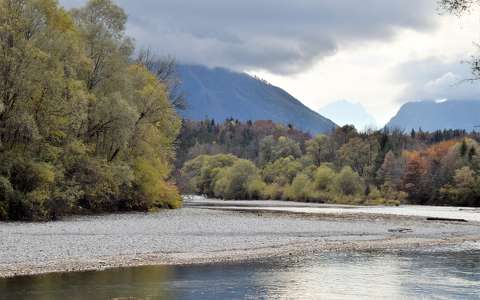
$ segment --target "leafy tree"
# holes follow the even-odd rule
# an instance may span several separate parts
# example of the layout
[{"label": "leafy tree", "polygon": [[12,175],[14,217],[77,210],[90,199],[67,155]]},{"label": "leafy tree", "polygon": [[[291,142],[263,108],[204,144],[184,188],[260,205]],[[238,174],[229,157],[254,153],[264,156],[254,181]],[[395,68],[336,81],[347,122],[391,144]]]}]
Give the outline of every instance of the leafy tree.
[{"label": "leafy tree", "polygon": [[208,156],[200,156],[186,163],[182,169],[183,176],[185,176],[195,192],[210,196],[215,196],[214,189],[216,182],[218,173],[222,170],[233,165],[238,159],[238,158],[232,155],[225,155]]},{"label": "leafy tree", "polygon": [[181,81],[178,73],[175,59],[171,57],[164,57],[160,58],[155,55],[151,49],[140,49],[137,59],[137,63],[143,65],[163,83],[167,87],[168,97],[174,107],[178,110],[185,110],[187,107],[186,97],[181,88]]},{"label": "leafy tree", "polygon": [[247,160],[237,160],[232,166],[222,170],[217,174],[214,188],[215,196],[225,199],[249,199],[249,196],[256,196],[258,191],[256,190],[260,177],[258,173],[258,170],[254,164]]},{"label": "leafy tree", "polygon": [[329,136],[323,135],[319,135],[314,138],[306,142],[306,154],[313,163],[314,165],[319,166],[323,163],[333,161],[335,157],[335,148],[333,142]]},{"label": "leafy tree", "polygon": [[392,151],[389,151],[385,157],[384,161],[377,173],[377,178],[381,185],[388,185],[389,187],[396,188],[400,186],[402,177],[404,171],[402,161],[401,163],[401,158],[397,159]]},{"label": "leafy tree", "polygon": [[334,183],[334,190],[342,195],[353,196],[357,196],[362,194],[365,189],[361,177],[348,166],[345,166],[336,177]]},{"label": "leafy tree", "polygon": [[259,155],[260,165],[264,165],[268,163],[273,162],[281,158],[285,158],[291,156],[295,158],[299,158],[302,154],[302,152],[299,144],[293,140],[287,137],[282,136],[276,139],[272,136],[268,136],[260,141],[260,153]]},{"label": "leafy tree", "polygon": [[306,201],[310,199],[311,193],[311,180],[307,175],[300,173],[294,179],[291,185],[286,189],[285,196],[286,199],[294,201]]},{"label": "leafy tree", "polygon": [[455,171],[454,181],[453,185],[446,185],[441,191],[448,197],[450,204],[452,201],[455,205],[476,206],[480,206],[480,191],[479,186],[480,182],[479,178],[475,174],[469,167],[464,167]]},{"label": "leafy tree", "polygon": [[375,161],[378,154],[378,143],[374,140],[371,144],[368,140],[364,140],[356,137],[351,139],[346,143],[338,150],[338,154],[339,160],[342,165],[347,165],[351,167],[356,172],[365,176],[371,176],[373,171],[373,166]]},{"label": "leafy tree", "polygon": [[125,35],[126,13],[110,0],[91,0],[83,7],[67,12],[54,0],[0,0],[0,9],[0,118],[0,174],[5,195],[0,204],[0,218],[14,220],[36,220],[57,219],[62,214],[137,209],[146,210],[158,207],[178,207],[181,202],[177,189],[168,182],[175,157],[175,141],[180,129],[180,121],[168,96],[167,87],[143,66],[131,62],[134,46],[131,39]]},{"label": "leafy tree", "polygon": [[425,183],[424,179],[427,174],[426,166],[425,162],[421,156],[417,153],[406,153],[406,167],[404,175],[402,181],[403,189],[408,193],[410,200],[420,203],[424,203],[426,199],[425,198]]},{"label": "leafy tree", "polygon": [[262,172],[263,178],[266,183],[276,183],[280,185],[290,184],[295,177],[303,168],[303,167],[300,161],[296,160],[291,156],[287,157],[281,158],[272,163],[267,164],[264,168]]},{"label": "leafy tree", "polygon": [[316,190],[325,191],[330,191],[335,180],[336,173],[333,169],[326,165],[322,165],[315,171],[314,176],[314,187]]}]

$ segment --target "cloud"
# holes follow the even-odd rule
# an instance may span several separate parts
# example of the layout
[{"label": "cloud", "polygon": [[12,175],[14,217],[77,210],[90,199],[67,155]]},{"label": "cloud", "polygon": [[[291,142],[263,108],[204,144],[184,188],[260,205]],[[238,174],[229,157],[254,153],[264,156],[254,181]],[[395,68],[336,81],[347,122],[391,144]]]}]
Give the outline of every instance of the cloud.
[{"label": "cloud", "polygon": [[[280,74],[290,74],[297,73],[309,68],[316,61],[332,55],[346,47],[372,41],[379,41],[391,39],[399,29],[427,30],[434,27],[436,0],[340,0],[294,0],[244,0],[240,1],[210,0],[195,1],[189,0],[145,0],[141,1],[117,0],[118,4],[126,10],[130,17],[128,29],[128,33],[135,38],[140,45],[152,47],[162,54],[169,54],[186,63],[196,63],[214,66],[222,66],[241,70],[252,69],[261,69]],[[75,6],[86,1],[78,0],[61,0],[60,2],[68,7]]]},{"label": "cloud", "polygon": [[395,77],[405,84],[405,89],[398,100],[401,102],[409,101],[446,99],[451,100],[480,100],[480,83],[476,81],[467,81],[472,77],[470,65],[467,63],[462,63],[459,59],[448,61],[438,58],[428,58],[422,60],[409,62],[404,64],[397,69]]}]

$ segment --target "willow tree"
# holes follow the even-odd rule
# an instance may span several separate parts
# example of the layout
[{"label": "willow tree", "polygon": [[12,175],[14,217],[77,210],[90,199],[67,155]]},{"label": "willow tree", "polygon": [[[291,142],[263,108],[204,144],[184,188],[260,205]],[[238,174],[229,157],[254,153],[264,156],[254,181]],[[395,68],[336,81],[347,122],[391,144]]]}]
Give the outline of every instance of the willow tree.
[{"label": "willow tree", "polygon": [[41,219],[54,218],[63,213],[90,211],[129,209],[147,209],[166,206],[179,206],[180,198],[175,188],[167,182],[174,156],[174,142],[179,130],[180,122],[169,99],[166,86],[142,65],[133,62],[134,45],[131,39],[125,35],[126,13],[110,0],[91,0],[84,7],[67,12],[54,0],[0,0],[0,219]]}]

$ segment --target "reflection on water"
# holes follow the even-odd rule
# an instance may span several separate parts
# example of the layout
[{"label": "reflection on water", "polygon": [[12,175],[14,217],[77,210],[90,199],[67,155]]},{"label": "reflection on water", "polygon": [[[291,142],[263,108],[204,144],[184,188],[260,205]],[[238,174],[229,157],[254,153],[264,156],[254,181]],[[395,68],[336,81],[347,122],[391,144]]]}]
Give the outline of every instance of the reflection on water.
[{"label": "reflection on water", "polygon": [[330,254],[314,257],[278,259],[263,262],[173,267],[145,267],[96,272],[61,274],[0,280],[0,299],[162,299],[365,299],[409,299],[413,298],[428,299],[480,299],[480,251],[435,251],[394,254],[356,253]]}]

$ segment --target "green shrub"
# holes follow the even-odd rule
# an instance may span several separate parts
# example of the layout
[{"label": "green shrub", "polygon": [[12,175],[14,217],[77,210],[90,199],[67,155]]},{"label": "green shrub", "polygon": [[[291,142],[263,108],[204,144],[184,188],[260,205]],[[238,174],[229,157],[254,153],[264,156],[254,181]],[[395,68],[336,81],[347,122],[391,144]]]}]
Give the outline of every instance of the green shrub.
[{"label": "green shrub", "polygon": [[0,176],[0,220],[8,220],[9,218],[9,207],[11,199],[13,195],[13,188],[8,179],[2,176]]},{"label": "green shrub", "polygon": [[259,177],[255,178],[250,178],[247,183],[247,194],[249,199],[264,199],[263,194],[266,188],[266,183]]},{"label": "green shrub", "polygon": [[315,190],[324,191],[328,191],[332,189],[332,185],[335,181],[336,175],[335,171],[328,166],[326,165],[321,165],[314,173],[314,186]]},{"label": "green shrub", "polygon": [[249,199],[249,192],[248,187],[253,181],[260,180],[259,177],[258,170],[254,164],[247,160],[237,160],[232,166],[221,170],[217,175],[214,187],[214,192],[215,196],[225,199]]},{"label": "green shrub", "polygon": [[275,184],[266,185],[265,188],[262,193],[262,198],[266,199],[267,200],[280,200],[283,198],[284,188],[278,184],[274,183]]},{"label": "green shrub", "polygon": [[214,187],[216,183],[215,181],[219,172],[224,168],[232,166],[238,159],[236,156],[221,154],[219,155],[210,156],[204,155],[200,156],[185,163],[185,164],[181,171],[182,175],[188,183],[191,189],[195,190],[197,193],[209,196],[215,196]]},{"label": "green shrub", "polygon": [[300,174],[296,176],[291,185],[286,188],[284,198],[291,201],[305,201],[309,200],[312,193],[311,188],[312,184],[309,177],[304,174]]},{"label": "green shrub", "polygon": [[131,208],[138,210],[149,210],[159,208],[177,208],[181,206],[182,200],[180,195],[174,186],[163,180],[166,173],[167,166],[160,161],[149,161],[141,159],[137,159],[134,168],[135,181],[134,179],[135,190],[134,195],[129,204]]},{"label": "green shrub", "polygon": [[284,158],[281,158],[272,163],[267,164],[264,168],[262,172],[263,178],[265,182],[269,184],[274,183],[282,185],[290,184],[298,173],[302,171],[303,167],[300,161],[296,160],[293,156],[289,156]]},{"label": "green shrub", "polygon": [[361,177],[348,166],[345,166],[335,178],[334,183],[334,190],[338,193],[342,195],[349,196],[361,195],[365,189]]}]

